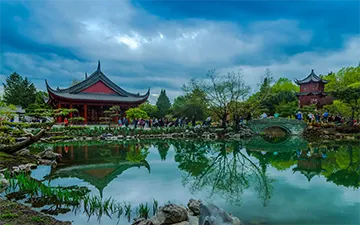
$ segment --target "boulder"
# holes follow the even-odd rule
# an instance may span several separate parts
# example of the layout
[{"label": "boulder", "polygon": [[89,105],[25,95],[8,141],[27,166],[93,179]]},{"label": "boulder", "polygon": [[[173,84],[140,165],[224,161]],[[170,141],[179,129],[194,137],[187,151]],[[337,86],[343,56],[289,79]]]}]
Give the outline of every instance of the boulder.
[{"label": "boulder", "polygon": [[26,172],[30,172],[32,168],[33,169],[34,169],[38,166],[35,164],[29,163],[27,164],[20,165],[18,166],[14,166],[12,169],[14,173]]},{"label": "boulder", "polygon": [[15,155],[20,156],[29,156],[30,155],[30,151],[27,149],[23,149],[15,153]]},{"label": "boulder", "polygon": [[153,225],[151,221],[147,219],[143,218],[138,218],[137,220],[136,218],[132,224],[133,225]]},{"label": "boulder", "polygon": [[43,165],[51,165],[54,169],[57,165],[57,164],[56,160],[39,159],[38,162],[38,164]]},{"label": "boulder", "polygon": [[234,217],[229,214],[222,209],[212,204],[208,205],[201,204],[200,207],[200,212],[199,225],[241,225],[240,220],[236,217]]},{"label": "boulder", "polygon": [[190,210],[193,214],[195,216],[199,215],[200,213],[200,208],[201,202],[200,200],[196,200],[191,198],[188,203],[187,205]]},{"label": "boulder", "polygon": [[188,220],[190,225],[199,225],[199,218],[196,216],[189,216],[189,220]]},{"label": "boulder", "polygon": [[62,158],[62,155],[58,153],[55,153],[51,150],[53,149],[47,149],[42,152],[37,155],[42,159],[45,159],[54,160]]},{"label": "boulder", "polygon": [[6,189],[9,185],[9,181],[6,179],[5,179],[4,175],[0,173],[0,192],[1,192]]},{"label": "boulder", "polygon": [[178,223],[185,221],[188,221],[188,214],[186,208],[173,204],[168,204],[163,207],[160,207],[157,212],[155,216],[154,216],[149,220],[151,221],[153,225],[162,225]]},{"label": "boulder", "polygon": [[190,222],[186,221],[181,222],[172,224],[170,225],[191,225]]}]

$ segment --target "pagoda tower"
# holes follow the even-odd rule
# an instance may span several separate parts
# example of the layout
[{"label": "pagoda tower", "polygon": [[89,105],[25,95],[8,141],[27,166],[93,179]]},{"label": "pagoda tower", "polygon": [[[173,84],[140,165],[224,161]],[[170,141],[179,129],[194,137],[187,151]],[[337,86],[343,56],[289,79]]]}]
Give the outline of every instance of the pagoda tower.
[{"label": "pagoda tower", "polygon": [[324,91],[325,87],[325,85],[329,82],[325,80],[324,80],[318,76],[314,73],[313,69],[310,74],[305,78],[301,80],[299,80],[295,79],[295,83],[300,86],[300,92],[298,93],[297,94],[299,102],[299,106],[302,107],[308,105],[315,105],[318,107],[316,108],[321,108],[323,105],[331,103],[332,101],[331,97]]}]

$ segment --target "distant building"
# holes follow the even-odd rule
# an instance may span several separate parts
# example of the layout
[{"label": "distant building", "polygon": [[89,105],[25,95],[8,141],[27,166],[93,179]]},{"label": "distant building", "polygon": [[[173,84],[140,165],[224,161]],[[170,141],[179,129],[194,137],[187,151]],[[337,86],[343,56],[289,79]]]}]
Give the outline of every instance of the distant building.
[{"label": "distant building", "polygon": [[301,80],[299,80],[295,79],[295,83],[299,85],[300,87],[300,91],[297,95],[299,100],[299,106],[302,107],[308,105],[315,105],[319,108],[320,108],[324,105],[333,103],[332,102],[332,97],[327,94],[324,90],[325,86],[328,82],[329,81],[324,80],[318,76],[314,73],[313,69],[310,74],[305,78]]},{"label": "distant building", "polygon": [[[121,88],[109,79],[101,70],[99,60],[97,70],[89,76],[85,75],[85,80],[66,89],[61,89],[57,88],[56,90],[50,87],[47,81],[45,80],[46,85],[49,96],[47,103],[54,108],[62,108],[77,109],[79,113],[73,113],[69,115],[70,119],[73,116],[79,116],[85,118],[85,123],[98,123],[100,118],[104,116],[104,111],[107,110],[113,106],[119,106],[122,112],[132,107],[136,107],[148,99],[150,92],[150,87],[144,95],[130,93]],[[58,122],[61,122],[63,118],[58,118]]]},{"label": "distant building", "polygon": [[[15,106],[15,110],[5,110],[11,112],[11,116],[13,120],[13,122],[20,122],[20,118],[25,118],[25,110],[20,106]],[[0,107],[0,110],[7,108],[5,107]],[[10,118],[9,121],[11,120]]]}]

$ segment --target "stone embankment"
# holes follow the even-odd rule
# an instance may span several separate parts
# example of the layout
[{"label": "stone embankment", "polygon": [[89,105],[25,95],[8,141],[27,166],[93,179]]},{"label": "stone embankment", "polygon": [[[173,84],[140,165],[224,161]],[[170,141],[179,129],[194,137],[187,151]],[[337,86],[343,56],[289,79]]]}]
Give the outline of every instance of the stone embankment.
[{"label": "stone embankment", "polygon": [[[62,155],[57,153],[54,153],[52,149],[50,148],[49,148],[36,155],[31,154],[29,150],[28,149],[24,149],[19,151],[14,155],[16,156],[9,155],[7,156],[14,160],[10,161],[9,159],[9,163],[3,162],[0,168],[0,173],[7,171],[17,174],[18,173],[23,172],[27,173],[34,169],[39,165],[51,165],[52,167],[56,167],[57,165],[57,160],[61,159]],[[21,158],[28,159],[28,163],[24,163],[26,162],[21,160],[16,161],[19,157]],[[2,156],[0,159],[5,160],[7,160],[7,157]]]},{"label": "stone embankment", "polygon": [[238,140],[248,138],[254,135],[254,133],[251,129],[247,128],[241,128],[240,130],[235,132],[233,131],[224,132],[223,129],[215,130],[217,129],[202,132],[198,132],[191,130],[184,130],[183,132],[175,133],[171,133],[149,134],[138,134],[126,136],[122,135],[115,135],[108,133],[103,134],[99,136],[93,137],[74,137],[73,140],[115,140],[146,139],[195,139],[212,140],[217,139]]},{"label": "stone embankment", "polygon": [[323,140],[348,141],[359,141],[360,136],[356,136],[356,133],[344,133],[334,128],[325,128],[309,126],[303,133],[303,135],[306,139],[311,140],[318,140],[325,141]]},{"label": "stone embankment", "polygon": [[239,218],[233,216],[222,209],[212,204],[208,205],[203,204],[200,200],[189,199],[190,200],[186,207],[173,204],[168,204],[164,206],[159,208],[155,215],[149,219],[141,218],[135,219],[132,225],[241,225]]}]

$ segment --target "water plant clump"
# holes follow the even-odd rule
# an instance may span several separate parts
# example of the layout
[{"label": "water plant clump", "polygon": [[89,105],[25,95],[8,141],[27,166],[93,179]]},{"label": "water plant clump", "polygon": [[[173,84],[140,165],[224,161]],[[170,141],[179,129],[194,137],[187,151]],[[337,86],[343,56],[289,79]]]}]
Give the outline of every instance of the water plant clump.
[{"label": "water plant clump", "polygon": [[[51,187],[44,184],[44,183],[33,178],[29,174],[21,173],[13,176],[9,173],[5,173],[5,177],[9,182],[9,186],[5,191],[7,199],[16,201],[25,199],[25,203],[31,204],[32,207],[37,208],[42,208],[41,211],[46,214],[53,215],[64,214],[73,211],[75,214],[79,212],[87,214],[88,220],[95,215],[99,222],[104,215],[110,218],[117,218],[119,223],[123,214],[130,223],[134,211],[137,217],[148,218],[151,216],[151,206],[147,203],[141,203],[133,210],[131,203],[123,202],[118,202],[111,198],[104,199],[99,196],[90,196],[89,191],[86,187],[71,186],[65,187],[58,186],[56,187]],[[154,198],[152,206],[152,215],[155,215],[158,207],[158,203]]]}]

